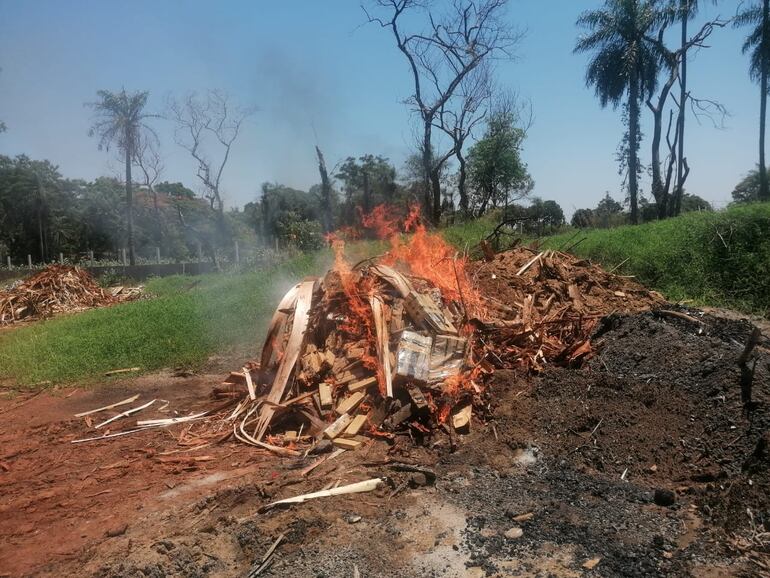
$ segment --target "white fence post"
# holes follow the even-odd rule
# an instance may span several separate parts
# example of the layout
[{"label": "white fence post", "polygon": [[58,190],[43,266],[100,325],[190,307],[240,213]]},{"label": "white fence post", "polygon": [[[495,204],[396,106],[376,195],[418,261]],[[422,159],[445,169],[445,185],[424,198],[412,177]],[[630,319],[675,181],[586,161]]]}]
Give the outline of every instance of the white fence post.
[{"label": "white fence post", "polygon": [[59,254],[59,263],[62,264],[64,263],[64,259],[63,254],[61,251]]},{"label": "white fence post", "polygon": [[11,269],[12,267],[12,260],[10,255],[8,255],[7,258],[7,263],[8,269]]},{"label": "white fence post", "polygon": [[235,247],[235,260],[236,264],[240,264],[239,244],[237,240],[235,240],[234,249]]},{"label": "white fence post", "polygon": [[89,262],[91,267],[95,266],[94,265],[94,255],[93,250],[89,250]]},{"label": "white fence post", "polygon": [[160,247],[156,247],[156,260],[159,265],[161,262],[161,256]]},{"label": "white fence post", "polygon": [[126,266],[127,264],[126,250],[124,247],[122,250],[122,260],[123,266]]},{"label": "white fence post", "polygon": [[32,258],[30,254],[28,254],[27,257],[28,268],[32,269]]}]

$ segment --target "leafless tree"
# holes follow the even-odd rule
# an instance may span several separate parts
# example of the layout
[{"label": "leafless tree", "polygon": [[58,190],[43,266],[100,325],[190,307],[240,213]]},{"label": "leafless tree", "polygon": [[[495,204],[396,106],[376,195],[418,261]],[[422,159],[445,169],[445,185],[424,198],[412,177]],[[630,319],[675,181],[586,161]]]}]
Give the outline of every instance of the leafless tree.
[{"label": "leafless tree", "polygon": [[163,233],[163,227],[157,192],[154,187],[161,175],[165,167],[159,149],[159,143],[157,139],[153,138],[144,137],[140,139],[134,152],[134,163],[138,168],[142,175],[142,179],[141,183],[145,186],[152,197],[154,210],[156,232],[155,233],[157,243],[160,243]]},{"label": "leafless tree", "polygon": [[491,100],[492,88],[491,76],[489,63],[485,62],[478,67],[461,82],[455,95],[441,106],[433,122],[433,126],[448,136],[452,145],[449,152],[454,155],[458,163],[457,190],[459,194],[460,208],[464,216],[469,215],[469,202],[466,184],[467,177],[464,147],[467,140],[472,134],[473,130],[486,119]]},{"label": "leafless tree", "polygon": [[324,156],[319,146],[317,144],[315,148],[317,156],[319,170],[321,181],[321,192],[320,199],[322,218],[322,226],[324,233],[330,233],[333,227],[332,206],[332,187],[326,165]]},{"label": "leafless tree", "polygon": [[[706,46],[705,42],[717,28],[722,28],[729,22],[718,18],[703,24],[696,34],[676,50],[670,50],[665,46],[663,39],[667,25],[660,26],[657,39],[649,39],[657,48],[664,65],[663,69],[669,73],[654,103],[652,98],[647,99],[646,104],[653,114],[652,163],[652,193],[657,206],[659,219],[676,213],[676,208],[682,200],[671,199],[670,190],[673,169],[677,162],[676,151],[680,135],[677,127],[673,141],[670,135],[673,115],[669,114],[669,125],[666,137],[669,153],[667,158],[666,175],[663,179],[660,149],[663,127],[663,114],[670,97],[677,106],[685,106],[687,103],[680,103],[671,94],[671,90],[680,78],[681,62],[691,48],[700,48]],[[681,197],[684,183],[689,173],[689,167],[685,159],[681,159],[684,172],[678,176],[675,196]]]},{"label": "leafless tree", "polygon": [[231,154],[232,148],[240,133],[243,124],[256,110],[252,107],[245,108],[232,104],[228,94],[219,90],[209,90],[202,96],[195,93],[190,93],[180,100],[171,98],[168,104],[169,116],[176,126],[174,135],[176,143],[189,152],[197,164],[197,176],[203,187],[203,195],[209,203],[212,210],[216,212],[219,220],[223,220],[224,206],[221,186],[223,173]]},{"label": "leafless tree", "polygon": [[[445,12],[439,15],[420,0],[373,0],[374,6],[385,15],[370,14],[364,7],[368,20],[390,30],[400,51],[408,62],[413,82],[413,94],[406,100],[419,115],[422,125],[422,142],[420,148],[422,158],[424,203],[434,222],[438,222],[441,214],[440,162],[444,162],[454,154],[435,154],[432,141],[432,132],[437,116],[455,94],[466,77],[482,63],[492,59],[509,57],[521,35],[514,34],[505,15],[507,0],[453,0]],[[404,14],[423,12],[427,20],[427,26],[420,32],[407,32],[403,26]]]}]

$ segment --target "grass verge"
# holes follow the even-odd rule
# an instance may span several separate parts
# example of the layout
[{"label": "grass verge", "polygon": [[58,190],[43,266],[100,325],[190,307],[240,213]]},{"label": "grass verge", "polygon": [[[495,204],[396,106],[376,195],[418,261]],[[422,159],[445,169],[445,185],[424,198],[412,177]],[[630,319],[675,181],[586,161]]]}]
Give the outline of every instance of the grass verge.
[{"label": "grass verge", "polygon": [[611,268],[623,263],[617,272],[634,276],[642,283],[663,293],[671,300],[692,300],[698,304],[729,307],[766,316],[770,313],[770,202],[736,206],[717,212],[688,213],[679,217],[640,225],[582,231],[575,237],[575,231],[547,238],[542,245],[549,248],[562,248],[575,242],[580,241],[570,252]]},{"label": "grass verge", "polygon": [[69,315],[0,332],[0,377],[21,386],[49,380],[58,383],[96,377],[112,369],[137,366],[146,371],[171,366],[200,366],[211,354],[254,344],[260,339],[276,304],[283,292],[304,276],[322,273],[331,262],[330,252],[324,251],[298,257],[270,270],[238,274],[204,275],[196,277],[178,276],[154,279],[147,283],[147,290],[154,298]]}]

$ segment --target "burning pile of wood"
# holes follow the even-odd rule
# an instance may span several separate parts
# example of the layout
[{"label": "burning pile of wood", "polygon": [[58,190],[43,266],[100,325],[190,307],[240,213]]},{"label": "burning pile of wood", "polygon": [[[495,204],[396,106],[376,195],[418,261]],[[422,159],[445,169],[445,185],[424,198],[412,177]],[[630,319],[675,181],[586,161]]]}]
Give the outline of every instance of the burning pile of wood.
[{"label": "burning pile of wood", "polygon": [[118,294],[114,295],[100,287],[88,272],[77,267],[53,264],[49,266],[6,291],[0,291],[0,325],[9,324],[24,320],[49,317],[58,313],[77,311],[93,307],[108,305],[124,300],[136,297],[135,293],[122,290]]},{"label": "burning pile of wood", "polygon": [[[386,255],[351,267],[344,259],[341,242],[336,240],[337,258],[335,265],[323,278],[305,279],[283,297],[272,319],[259,362],[251,363],[214,388],[214,398],[231,398],[236,408],[225,417],[238,439],[283,455],[298,455],[298,445],[326,438],[341,449],[357,449],[368,436],[392,438],[402,432],[418,438],[443,429],[451,435],[468,429],[474,407],[480,415],[486,408],[485,378],[500,367],[540,371],[547,363],[576,364],[593,355],[590,336],[600,315],[582,307],[581,279],[570,279],[578,267],[565,254],[531,252],[524,263],[507,255],[500,256],[498,272],[485,274],[458,254],[439,237],[419,226],[407,244],[398,236],[391,236],[392,248]],[[489,291],[489,281],[508,282],[510,276],[521,278],[529,290],[513,299],[506,292]],[[616,280],[603,273],[594,275],[596,284],[609,285],[604,291],[614,291]],[[548,271],[564,276],[558,284]]]}]

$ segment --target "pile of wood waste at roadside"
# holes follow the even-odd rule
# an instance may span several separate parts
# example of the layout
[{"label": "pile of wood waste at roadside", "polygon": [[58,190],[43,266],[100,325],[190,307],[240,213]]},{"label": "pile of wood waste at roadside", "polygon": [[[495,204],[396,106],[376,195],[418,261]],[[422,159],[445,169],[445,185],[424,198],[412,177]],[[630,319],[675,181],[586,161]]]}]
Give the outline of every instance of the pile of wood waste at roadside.
[{"label": "pile of wood waste at roadside", "polygon": [[47,318],[60,313],[80,311],[91,308],[112,305],[120,302],[137,298],[140,294],[140,289],[117,287],[110,290],[102,288],[87,271],[77,267],[56,264],[50,265],[10,288],[0,292],[0,325],[7,325],[22,321]]},{"label": "pile of wood waste at roadside", "polygon": [[219,413],[219,435],[233,435],[242,441],[284,456],[299,456],[323,440],[341,450],[357,449],[373,438],[422,440],[443,430],[454,444],[456,434],[469,431],[472,416],[484,420],[492,393],[485,388],[491,374],[500,368],[538,372],[549,364],[577,366],[594,354],[590,337],[600,317],[617,309],[627,311],[645,309],[664,304],[662,297],[625,278],[618,277],[568,255],[552,251],[540,252],[522,248],[498,255],[488,262],[471,264],[437,236],[419,226],[407,243],[394,236],[392,250],[386,255],[351,266],[344,259],[341,241],[336,241],[337,263],[323,278],[307,278],[292,288],[282,299],[273,316],[259,361],[250,362],[213,389],[213,398],[232,402],[225,413]]}]

